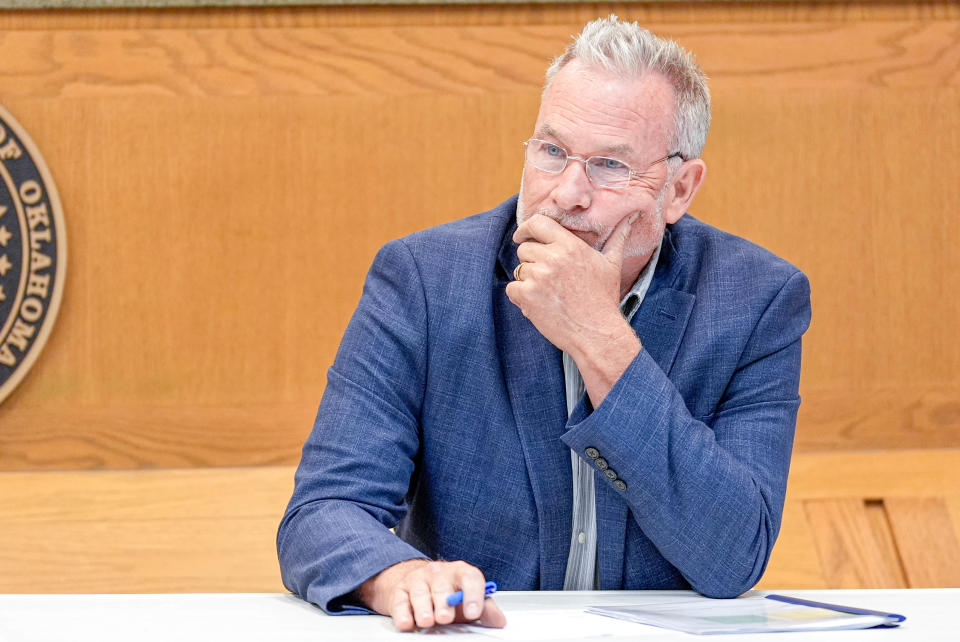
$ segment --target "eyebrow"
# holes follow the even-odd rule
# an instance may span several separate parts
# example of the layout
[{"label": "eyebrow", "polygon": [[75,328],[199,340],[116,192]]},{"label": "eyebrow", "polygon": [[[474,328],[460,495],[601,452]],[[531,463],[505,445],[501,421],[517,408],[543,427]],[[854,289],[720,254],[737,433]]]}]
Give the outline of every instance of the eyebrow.
[{"label": "eyebrow", "polygon": [[[628,143],[622,143],[605,147],[598,150],[602,154],[609,154],[625,156],[629,156],[633,154],[633,149]],[[534,134],[537,136],[547,136],[555,139],[565,146],[566,144],[558,132],[548,123],[543,123]]]}]

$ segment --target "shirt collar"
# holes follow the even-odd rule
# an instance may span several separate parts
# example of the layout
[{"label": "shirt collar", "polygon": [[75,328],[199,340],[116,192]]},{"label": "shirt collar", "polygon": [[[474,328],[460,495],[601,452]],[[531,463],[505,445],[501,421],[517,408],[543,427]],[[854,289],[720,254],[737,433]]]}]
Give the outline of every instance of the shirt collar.
[{"label": "shirt collar", "polygon": [[628,322],[631,322],[633,317],[643,300],[652,280],[660,254],[663,241],[662,236],[660,242],[648,263],[641,272],[630,290],[621,300],[620,307],[622,313]]}]

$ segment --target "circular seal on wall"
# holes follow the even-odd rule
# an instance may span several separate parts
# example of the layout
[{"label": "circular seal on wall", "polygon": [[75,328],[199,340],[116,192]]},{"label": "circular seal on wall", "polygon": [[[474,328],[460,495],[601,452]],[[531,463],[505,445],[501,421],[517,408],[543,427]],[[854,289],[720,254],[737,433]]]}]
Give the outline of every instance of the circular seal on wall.
[{"label": "circular seal on wall", "polygon": [[66,243],[64,219],[57,191],[48,169],[34,143],[16,120],[0,105],[0,403],[4,400],[20,382],[36,360],[52,330],[62,297],[66,266]]}]

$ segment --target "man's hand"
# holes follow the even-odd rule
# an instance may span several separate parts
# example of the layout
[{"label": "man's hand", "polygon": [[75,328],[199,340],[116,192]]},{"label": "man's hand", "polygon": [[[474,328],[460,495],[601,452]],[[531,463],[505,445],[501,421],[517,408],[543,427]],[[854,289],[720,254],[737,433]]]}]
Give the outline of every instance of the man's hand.
[{"label": "man's hand", "polygon": [[[414,627],[427,628],[440,624],[478,621],[483,626],[502,628],[506,623],[505,617],[493,599],[484,599],[485,578],[480,570],[465,562],[438,562],[417,559],[399,563],[386,569],[363,584],[358,590],[359,597],[365,604],[378,613],[390,616],[400,631],[412,631]],[[457,607],[449,607],[446,601],[448,596],[458,590],[463,590],[463,602]]]},{"label": "man's hand", "polygon": [[620,221],[609,237],[602,251],[597,251],[551,218],[537,213],[518,227],[512,238],[518,245],[518,257],[523,264],[519,280],[507,285],[506,292],[509,298],[551,343],[572,356],[597,331],[623,324],[619,309],[624,248],[633,221],[629,218]]},{"label": "man's hand", "polygon": [[624,248],[636,215],[621,220],[599,252],[549,217],[537,214],[532,216],[517,228],[512,239],[518,244],[518,258],[523,262],[518,279],[506,285],[506,295],[552,344],[571,355],[577,364],[594,407],[598,406],[641,349],[640,341],[619,310]]}]

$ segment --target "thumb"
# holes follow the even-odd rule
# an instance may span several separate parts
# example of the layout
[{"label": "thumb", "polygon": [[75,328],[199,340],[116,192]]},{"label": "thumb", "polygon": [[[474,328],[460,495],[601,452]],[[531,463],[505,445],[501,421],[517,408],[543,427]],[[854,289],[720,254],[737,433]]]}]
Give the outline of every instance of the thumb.
[{"label": "thumb", "polygon": [[601,251],[603,255],[612,261],[618,266],[622,266],[626,242],[628,238],[633,224],[637,219],[639,215],[637,212],[620,221],[614,229]]},{"label": "thumb", "polygon": [[503,628],[506,624],[506,620],[505,616],[496,603],[491,599],[484,600],[484,608],[481,616],[478,622],[481,625],[490,628]]}]

